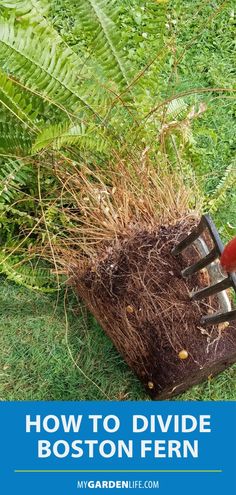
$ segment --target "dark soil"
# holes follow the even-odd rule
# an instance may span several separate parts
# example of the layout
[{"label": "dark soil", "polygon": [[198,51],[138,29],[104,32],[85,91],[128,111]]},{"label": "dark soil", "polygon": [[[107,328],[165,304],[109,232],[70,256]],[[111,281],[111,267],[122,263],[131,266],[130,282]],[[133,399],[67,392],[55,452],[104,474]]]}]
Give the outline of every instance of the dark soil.
[{"label": "dark soil", "polygon": [[[186,281],[181,276],[181,270],[198,259],[197,253],[193,247],[185,250],[184,254],[176,258],[172,256],[171,251],[178,241],[192,229],[190,223],[183,222],[172,226],[162,226],[153,231],[136,229],[104,249],[103,255],[93,264],[77,272],[74,276],[75,289],[111,339],[118,350],[143,383],[152,398],[163,399],[177,394],[224,369],[236,360],[236,326],[232,324],[223,330],[220,326],[201,327],[200,320],[202,315],[219,309],[217,300],[214,296],[200,303],[190,301],[189,295],[191,291],[209,284],[207,272],[201,272]],[[187,351],[188,358],[182,360],[178,354],[183,350]]]}]

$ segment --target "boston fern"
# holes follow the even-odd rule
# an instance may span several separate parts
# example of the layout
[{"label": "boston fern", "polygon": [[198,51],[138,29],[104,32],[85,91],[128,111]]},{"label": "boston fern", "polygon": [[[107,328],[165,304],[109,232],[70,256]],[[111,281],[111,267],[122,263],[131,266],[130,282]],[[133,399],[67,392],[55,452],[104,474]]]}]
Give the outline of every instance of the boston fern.
[{"label": "boston fern", "polygon": [[[157,133],[163,123],[161,112],[147,122],[143,117],[151,109],[150,102],[157,101],[157,85],[152,68],[133,68],[126,55],[122,34],[119,24],[119,3],[115,0],[79,0],[75,5],[77,28],[86,44],[83,51],[69,43],[54,25],[51,19],[51,2],[46,0],[1,0],[0,5],[0,198],[1,251],[0,270],[18,283],[42,289],[50,287],[50,272],[46,275],[47,267],[41,265],[35,254],[37,245],[50,245],[50,236],[56,236],[68,220],[62,213],[63,208],[71,205],[72,198],[66,196],[66,181],[63,187],[63,199],[60,193],[61,187],[55,171],[58,167],[74,169],[88,166],[92,168],[94,163],[105,168],[122,152],[128,157],[132,146],[137,142],[136,151],[151,147],[155,152],[158,147]],[[149,0],[146,5],[158,20],[158,42],[162,49],[164,36],[166,6],[158,3],[154,0]],[[157,54],[157,73],[168,53],[167,49]]]}]

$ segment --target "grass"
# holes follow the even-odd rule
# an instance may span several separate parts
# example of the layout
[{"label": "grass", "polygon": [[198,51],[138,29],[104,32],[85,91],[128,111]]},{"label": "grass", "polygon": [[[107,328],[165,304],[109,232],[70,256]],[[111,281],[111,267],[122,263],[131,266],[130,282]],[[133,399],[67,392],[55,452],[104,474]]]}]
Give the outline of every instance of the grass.
[{"label": "grass", "polygon": [[[15,285],[1,277],[0,282],[0,319],[1,323],[0,342],[1,349],[0,362],[0,399],[5,400],[149,400],[141,386],[115,350],[112,344],[92,317],[82,311],[73,294],[67,294],[67,319],[65,315],[63,293],[57,302],[56,296],[37,293]],[[120,22],[126,41],[126,53],[137,69],[143,60],[148,61],[156,51],[157,44],[163,43],[165,38],[171,39],[173,50],[181,54],[184,45],[190,47],[184,53],[173,79],[172,90],[177,91],[195,87],[231,87],[235,81],[233,72],[234,18],[234,1],[224,2],[224,8],[210,23],[205,20],[222,5],[223,1],[205,2],[197,0],[177,0],[161,6],[158,22],[166,25],[166,30],[161,40],[150,27],[151,14],[141,0],[130,0],[126,2],[120,2]],[[188,150],[192,165],[206,196],[210,198],[229,165],[234,161],[235,111],[235,100],[219,97],[204,97],[208,109],[201,118],[195,122],[195,142],[190,145]],[[182,400],[236,400],[236,365],[218,376],[178,397]],[[75,2],[68,0],[53,0],[51,14],[55,24],[68,43],[79,51],[86,48],[86,39],[80,40],[79,36],[80,30],[75,21]],[[236,188],[234,184],[225,196],[224,202],[214,216],[221,234],[225,237],[236,234],[235,212],[236,208]],[[165,94],[170,62],[168,59],[158,72],[158,83]],[[202,100],[198,95],[196,102]]]},{"label": "grass", "polygon": [[114,349],[112,344],[94,320],[92,316],[79,309],[79,305],[73,294],[68,294],[66,306],[67,318],[64,309],[64,297],[58,300],[52,295],[40,294],[18,286],[7,281],[2,277],[0,281],[1,285],[0,296],[0,317],[1,323],[0,344],[2,351],[0,357],[0,400],[86,400],[111,399],[120,400],[128,398],[137,399],[146,397],[138,382]]}]

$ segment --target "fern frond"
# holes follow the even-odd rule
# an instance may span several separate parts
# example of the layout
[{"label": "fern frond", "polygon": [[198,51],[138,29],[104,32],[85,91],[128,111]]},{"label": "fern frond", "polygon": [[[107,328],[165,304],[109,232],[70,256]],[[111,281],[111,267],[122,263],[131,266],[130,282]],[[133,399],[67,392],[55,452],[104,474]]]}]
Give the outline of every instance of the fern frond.
[{"label": "fern frond", "polygon": [[37,110],[32,108],[32,104],[27,96],[23,94],[15,84],[9,79],[7,75],[0,70],[0,103],[13,115],[23,123],[28,124],[33,130],[36,129],[34,122],[37,114]]},{"label": "fern frond", "polygon": [[188,106],[187,104],[183,99],[180,98],[172,100],[168,106],[166,114],[168,118],[172,120],[172,119],[181,118],[184,116],[184,111],[185,113],[188,108]]},{"label": "fern frond", "polygon": [[1,6],[12,11],[14,10],[15,14],[19,16],[23,17],[28,20],[34,21],[35,25],[41,22],[47,13],[49,9],[49,2],[46,0],[1,0]]},{"label": "fern frond", "polygon": [[5,203],[7,202],[1,202],[0,200],[0,227],[2,227],[3,228],[6,224],[6,216],[11,221],[11,226],[21,225],[24,221],[24,223],[31,228],[39,219],[34,215],[34,211],[31,215],[22,209],[18,209],[10,204]]},{"label": "fern frond", "polygon": [[11,122],[0,122],[0,153],[7,155],[24,156],[27,154],[30,154],[31,146],[31,139],[30,135],[27,131],[23,125],[18,125],[14,120]]},{"label": "fern frond", "polygon": [[18,284],[25,286],[26,288],[48,293],[57,291],[59,289],[51,286],[55,283],[55,277],[51,275],[50,269],[35,266],[35,267],[29,264],[22,264],[22,263],[17,256],[11,256],[6,258],[5,254],[3,251],[0,255],[0,272],[7,276],[8,279]]},{"label": "fern frond", "polygon": [[76,146],[80,149],[100,152],[104,152],[107,147],[107,140],[102,130],[92,125],[86,126],[83,124],[72,126],[70,122],[60,124],[56,124],[45,128],[37,137],[33,145],[32,150],[35,153],[43,149],[50,147],[57,150],[64,146],[69,146],[71,145]]},{"label": "fern frond", "polygon": [[4,164],[0,166],[0,201],[8,202],[12,201],[17,193],[19,188],[26,184],[28,176],[28,172],[29,168],[25,164],[23,161],[19,160],[8,159]]},{"label": "fern frond", "polygon": [[220,208],[222,206],[225,204],[227,195],[229,190],[234,189],[235,191],[236,185],[236,172],[235,163],[231,163],[226,169],[224,175],[213,192],[212,191],[210,197],[206,197],[204,207],[205,211],[209,210],[208,211],[212,213],[216,213]]},{"label": "fern frond", "polygon": [[103,67],[105,76],[118,83],[121,90],[128,86],[130,82],[129,72],[124,59],[124,54],[122,53],[121,36],[114,21],[117,7],[116,3],[112,0],[81,0],[76,5],[79,15],[78,22],[82,24],[85,33],[93,33],[93,37],[94,41],[92,45],[93,54]]},{"label": "fern frond", "polygon": [[78,69],[78,60],[72,50],[59,39],[48,38],[47,32],[40,27],[36,28],[29,23],[27,27],[13,16],[8,19],[1,19],[0,26],[0,62],[5,72],[13,73],[16,78],[23,84],[32,91],[36,90],[41,96],[58,106],[63,107],[67,110],[72,111],[76,111],[82,110],[97,115],[95,111],[87,100],[86,87],[79,84]]}]

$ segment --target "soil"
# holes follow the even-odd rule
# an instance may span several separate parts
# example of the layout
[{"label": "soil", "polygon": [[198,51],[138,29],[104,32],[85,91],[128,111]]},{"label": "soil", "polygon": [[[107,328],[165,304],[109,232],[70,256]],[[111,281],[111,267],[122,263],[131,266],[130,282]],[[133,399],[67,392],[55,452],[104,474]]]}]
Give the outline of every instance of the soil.
[{"label": "soil", "polygon": [[143,383],[150,396],[154,399],[168,399],[224,369],[236,360],[236,325],[232,323],[224,329],[220,325],[202,327],[199,322],[202,315],[218,310],[218,301],[215,296],[204,300],[200,303],[191,301],[190,296],[191,291],[209,285],[208,275],[206,269],[185,280],[181,275],[181,270],[196,261],[199,257],[194,247],[186,249],[183,254],[175,258],[171,253],[172,248],[192,229],[193,223],[184,221],[172,226],[158,226],[155,231],[144,228],[134,228],[112,244],[105,246],[102,252],[95,261],[74,273],[73,280],[76,290],[126,361]]}]

